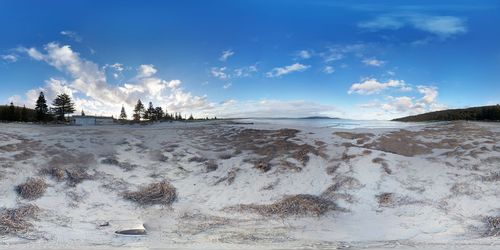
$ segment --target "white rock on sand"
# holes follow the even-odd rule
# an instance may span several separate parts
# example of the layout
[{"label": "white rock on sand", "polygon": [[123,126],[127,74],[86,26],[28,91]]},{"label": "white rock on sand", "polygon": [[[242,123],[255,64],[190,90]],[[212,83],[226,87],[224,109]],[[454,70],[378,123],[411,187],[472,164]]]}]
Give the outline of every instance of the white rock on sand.
[{"label": "white rock on sand", "polygon": [[[397,247],[405,249],[415,246],[425,249],[498,249],[499,225],[487,221],[500,215],[500,125],[493,123],[463,122],[428,124],[401,129],[357,129],[351,130],[299,127],[285,129],[271,124],[236,124],[228,122],[204,122],[200,123],[164,123],[147,126],[131,126],[125,125],[90,127],[45,126],[12,124],[0,124],[0,210],[0,248],[74,248],[104,246],[110,247],[257,248],[318,248],[351,247],[380,249]],[[35,218],[21,218],[27,229],[15,232],[6,224],[11,217],[6,216],[5,209],[14,209],[27,204],[36,205],[40,210]],[[31,177],[43,178],[48,186],[40,198],[29,200],[19,197],[15,188]],[[114,231],[143,224],[149,235],[138,238],[116,236]],[[149,184],[165,182],[175,188],[175,196],[165,197],[165,189],[146,189]],[[149,192],[135,200],[126,198],[125,192]]]}]

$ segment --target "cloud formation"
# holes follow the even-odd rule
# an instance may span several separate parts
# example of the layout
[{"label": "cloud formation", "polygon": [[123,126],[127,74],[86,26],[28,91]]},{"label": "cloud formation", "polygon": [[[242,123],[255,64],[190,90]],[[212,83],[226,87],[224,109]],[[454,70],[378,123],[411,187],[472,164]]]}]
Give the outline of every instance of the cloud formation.
[{"label": "cloud formation", "polygon": [[383,61],[379,60],[375,58],[366,58],[361,61],[366,65],[370,66],[379,67],[383,66],[386,63]]},{"label": "cloud formation", "polygon": [[[66,93],[73,97],[77,110],[84,109],[89,114],[105,114],[110,115],[118,113],[122,104],[130,112],[138,99],[145,101],[152,101],[155,105],[164,107],[171,111],[194,111],[212,108],[212,104],[203,96],[196,96],[182,89],[180,80],[165,80],[155,76],[157,69],[152,64],[143,64],[138,67],[136,76],[127,82],[119,85],[112,85],[108,83],[104,71],[94,62],[84,59],[68,45],[60,45],[56,43],[48,43],[44,48],[45,54],[35,48],[23,49],[32,59],[47,63],[66,75],[70,80],[53,77],[46,81],[44,86],[30,90],[26,94],[26,104],[33,105],[40,91],[44,91],[49,100],[54,98],[57,94]],[[121,68],[115,64],[115,68]]]},{"label": "cloud formation", "polygon": [[383,90],[389,88],[398,88],[401,90],[408,90],[409,86],[402,80],[389,80],[385,82],[380,82],[374,78],[365,78],[361,82],[352,84],[347,94],[352,94],[354,93],[362,95],[368,95],[380,93]]},{"label": "cloud formation", "polygon": [[1,58],[6,61],[9,62],[16,62],[18,59],[17,55],[13,54],[8,54],[6,55],[1,55]]},{"label": "cloud formation", "polygon": [[228,58],[234,55],[234,51],[230,50],[226,50],[224,51],[223,51],[221,56],[220,56],[219,60],[224,62],[227,61]]},{"label": "cloud formation", "polygon": [[406,27],[411,27],[415,29],[430,33],[444,39],[456,35],[467,33],[467,28],[465,19],[453,16],[435,16],[419,14],[387,14],[385,15],[379,16],[371,20],[358,23],[358,27],[374,31],[387,29],[392,30],[397,30]]},{"label": "cloud formation", "polygon": [[64,30],[66,31],[61,31],[60,34],[64,36],[68,37],[77,42],[81,42],[82,40],[81,36],[80,36],[74,31]]},{"label": "cloud formation", "polygon": [[314,116],[328,116],[341,117],[346,115],[340,111],[333,105],[326,105],[308,101],[300,100],[285,101],[268,99],[256,101],[239,101],[232,99],[222,103],[213,109],[214,111],[224,117],[230,118],[253,117],[266,117],[271,118],[288,117],[292,118]]},{"label": "cloud formation", "polygon": [[308,59],[312,57],[313,56],[313,52],[308,50],[301,50],[297,52],[296,51],[296,56],[301,59]]},{"label": "cloud formation", "polygon": [[383,101],[376,100],[370,103],[360,105],[361,108],[365,109],[371,109],[378,114],[376,115],[380,118],[392,119],[392,118],[405,116],[446,109],[447,107],[439,103],[437,99],[438,95],[438,91],[437,87],[433,86],[418,85],[416,89],[411,96],[406,95],[400,96],[386,96]]},{"label": "cloud formation", "polygon": [[301,72],[306,70],[311,67],[309,66],[311,65],[305,65],[298,63],[296,63],[291,65],[282,67],[277,67],[266,73],[266,77],[272,78],[277,77],[279,77],[283,75],[289,74],[293,72]]},{"label": "cloud formation", "polygon": [[226,80],[226,79],[230,78],[230,76],[226,71],[227,68],[225,67],[216,68],[218,67],[212,67],[210,73],[211,71],[212,76],[218,78],[222,80]]},{"label": "cloud formation", "polygon": [[323,72],[327,74],[331,74],[335,72],[335,69],[331,66],[326,66],[323,68]]}]

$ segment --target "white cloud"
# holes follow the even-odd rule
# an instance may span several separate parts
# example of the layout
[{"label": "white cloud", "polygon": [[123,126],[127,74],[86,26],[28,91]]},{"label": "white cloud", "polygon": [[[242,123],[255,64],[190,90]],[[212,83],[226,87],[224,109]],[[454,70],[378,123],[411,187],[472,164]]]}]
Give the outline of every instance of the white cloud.
[{"label": "white cloud", "polygon": [[326,116],[343,117],[345,114],[339,111],[335,106],[300,100],[285,101],[277,100],[259,100],[245,101],[229,100],[222,103],[212,109],[211,111],[219,116],[228,118],[249,117],[267,117],[271,118],[284,117],[288,117],[295,118],[293,117],[322,116]]},{"label": "white cloud", "polygon": [[361,61],[365,64],[365,65],[379,67],[384,65],[386,63],[383,61],[379,60],[375,58],[366,58]]},{"label": "white cloud", "polygon": [[323,68],[323,72],[327,74],[331,74],[335,72],[335,69],[331,66],[326,66]]},{"label": "white cloud", "polygon": [[288,74],[294,72],[301,72],[306,70],[311,66],[307,65],[305,65],[298,63],[296,63],[291,65],[282,67],[277,67],[272,70],[271,71],[266,73],[266,76],[270,78],[277,77]]},{"label": "white cloud", "polygon": [[359,23],[358,27],[374,31],[384,29],[398,30],[404,27],[409,26],[419,30],[427,32],[441,38],[446,38],[455,35],[463,34],[467,32],[466,21],[462,18],[451,16],[436,16],[417,14],[410,14],[389,14],[381,16],[369,21]]},{"label": "white cloud", "polygon": [[418,92],[424,95],[421,100],[428,104],[434,103],[436,101],[438,94],[438,92],[437,87],[432,86],[428,86],[418,85],[417,88]]},{"label": "white cloud", "polygon": [[7,98],[8,103],[12,103],[16,106],[20,106],[25,105],[23,102],[22,97],[18,95],[14,95]]},{"label": "white cloud", "polygon": [[415,28],[437,35],[441,37],[446,37],[454,35],[466,33],[467,31],[464,20],[460,18],[452,16],[417,16],[410,19]]},{"label": "white cloud", "polygon": [[16,62],[18,59],[17,55],[13,54],[8,54],[6,55],[2,55],[1,58],[6,61],[9,62]]},{"label": "white cloud", "polygon": [[296,53],[296,56],[301,59],[308,59],[312,57],[312,52],[308,50],[301,50]]},{"label": "white cloud", "polygon": [[119,72],[123,72],[125,69],[123,64],[117,63],[113,63],[115,64],[107,64],[103,67],[104,69],[109,68],[113,69]]},{"label": "white cloud", "polygon": [[354,93],[364,95],[369,95],[378,93],[385,89],[390,88],[394,88],[396,87],[403,88],[403,90],[408,87],[403,80],[389,80],[385,82],[380,82],[377,80],[373,78],[367,78],[360,82],[361,83],[356,83],[352,84],[348,92],[348,94],[352,94]]},{"label": "white cloud", "polygon": [[376,100],[370,103],[360,105],[361,108],[365,109],[370,109],[378,113],[377,117],[382,118],[389,119],[433,111],[445,109],[445,105],[438,103],[437,99],[438,93],[437,87],[433,86],[429,86],[419,85],[414,93],[422,95],[420,96],[389,96],[385,97],[385,101],[383,102]]},{"label": "white cloud", "polygon": [[195,111],[212,107],[212,104],[208,102],[205,96],[195,96],[183,89],[180,80],[172,80],[168,81],[154,76],[157,71],[153,65],[145,64],[138,67],[137,75],[130,82],[119,85],[109,85],[104,72],[96,63],[84,59],[68,45],[62,46],[56,43],[49,43],[44,47],[45,53],[41,53],[36,48],[24,49],[27,54],[36,60],[44,61],[70,77],[69,81],[58,78],[52,78],[46,81],[45,86],[29,90],[26,94],[28,106],[33,106],[40,91],[47,91],[47,99],[53,99],[55,95],[64,92],[68,93],[74,98],[77,110],[83,109],[88,113],[111,115],[118,113],[122,105],[131,111],[137,100],[152,101],[155,105],[165,107],[171,111]]},{"label": "white cloud", "polygon": [[137,77],[141,78],[145,77],[149,77],[155,74],[156,74],[157,70],[155,69],[154,65],[150,64],[146,65],[140,65],[137,70],[138,72]]},{"label": "white cloud", "polygon": [[167,86],[170,88],[174,89],[179,87],[181,83],[181,81],[179,80],[172,80],[168,82]]},{"label": "white cloud", "polygon": [[232,83],[227,83],[223,85],[223,89],[227,89],[231,87],[232,85]]},{"label": "white cloud", "polygon": [[249,77],[254,73],[258,71],[257,66],[255,65],[250,65],[252,66],[243,67],[234,69],[233,72],[233,76],[238,78],[245,77]]},{"label": "white cloud", "polygon": [[64,30],[66,31],[61,31],[60,34],[64,36],[68,37],[77,42],[81,42],[82,40],[82,38],[74,31]]},{"label": "white cloud", "polygon": [[108,70],[108,69],[112,71],[112,74],[115,79],[120,78],[118,77],[122,76],[123,71],[125,71],[125,68],[123,64],[117,63],[113,63],[115,64],[107,64],[103,66],[103,70]]},{"label": "white cloud", "polygon": [[226,67],[222,67],[218,68],[214,67],[212,69],[211,67],[211,72],[212,76],[213,76],[222,80],[226,80],[226,79],[230,78],[230,75],[225,72],[227,68]]},{"label": "white cloud", "polygon": [[32,58],[39,61],[44,60],[44,57],[37,49],[33,48],[28,48],[30,49],[25,49],[25,52]]},{"label": "white cloud", "polygon": [[358,24],[358,27],[368,29],[374,30],[385,29],[389,29],[396,30],[401,28],[405,26],[405,23],[401,20],[397,18],[390,16],[379,16],[374,19],[374,20],[362,22]]},{"label": "white cloud", "polygon": [[224,62],[227,61],[228,58],[234,55],[234,51],[230,50],[226,50],[224,51],[223,51],[221,56],[220,56],[219,60]]},{"label": "white cloud", "polygon": [[318,55],[323,58],[324,62],[328,63],[329,62],[337,61],[342,59],[348,54],[353,54],[359,57],[366,46],[362,44],[357,43],[359,44],[341,45],[336,45],[328,46],[325,51],[319,53]]}]

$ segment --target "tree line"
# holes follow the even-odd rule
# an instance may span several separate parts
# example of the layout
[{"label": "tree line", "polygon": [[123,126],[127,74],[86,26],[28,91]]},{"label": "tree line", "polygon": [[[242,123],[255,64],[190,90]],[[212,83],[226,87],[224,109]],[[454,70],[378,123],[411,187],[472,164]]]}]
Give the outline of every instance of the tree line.
[{"label": "tree line", "polygon": [[[75,106],[70,96],[66,94],[60,94],[53,100],[51,108],[47,105],[47,101],[43,92],[40,92],[39,96],[35,104],[35,108],[33,109],[15,106],[13,102],[8,105],[0,105],[0,121],[36,122],[48,122],[59,121],[66,122],[70,119],[65,115],[73,114],[75,111]],[[183,116],[180,112],[168,113],[166,109],[164,110],[160,107],[155,107],[150,101],[147,110],[139,98],[133,111],[132,118],[133,122],[138,122],[142,120],[154,121],[177,120],[195,120],[192,114],[188,117]],[[128,119],[125,109],[122,105],[121,111],[119,116],[119,120],[124,121]],[[85,115],[82,109],[82,115]],[[205,119],[209,119],[207,116]],[[215,116],[213,119],[217,119]]]},{"label": "tree line", "polygon": [[34,109],[26,108],[24,105],[23,107],[15,106],[13,102],[10,103],[10,105],[6,105],[0,106],[0,121],[36,122],[63,121],[66,121],[66,116],[75,112],[74,104],[71,99],[69,95],[65,94],[60,94],[54,99],[52,103],[52,107],[48,106],[43,92],[40,92],[39,96],[36,102]]},{"label": "tree line", "polygon": [[463,109],[453,109],[431,112],[418,115],[411,116],[395,119],[395,121],[414,122],[431,121],[439,121],[462,120],[492,121],[500,121],[500,105],[494,105],[490,106],[475,107]]},{"label": "tree line", "polygon": [[[152,102],[149,102],[148,108],[146,108],[140,99],[139,99],[136,104],[133,110],[132,119],[133,121],[138,122],[142,120],[140,119],[151,121],[159,121],[170,120],[168,121],[177,120],[195,120],[192,114],[188,117],[183,116],[181,112],[177,112],[169,113],[166,108],[164,111],[161,107],[155,107]],[[127,120],[127,115],[125,110],[122,105],[121,111],[119,117],[120,120]],[[207,116],[205,119],[209,119]],[[215,116],[213,119],[217,119]]]}]

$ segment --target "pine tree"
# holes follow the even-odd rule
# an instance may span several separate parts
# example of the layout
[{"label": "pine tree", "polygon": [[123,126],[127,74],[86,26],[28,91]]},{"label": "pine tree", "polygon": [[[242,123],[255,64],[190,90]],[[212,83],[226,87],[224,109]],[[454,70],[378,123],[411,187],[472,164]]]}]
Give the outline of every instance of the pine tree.
[{"label": "pine tree", "polygon": [[12,121],[16,121],[17,119],[16,110],[14,105],[13,102],[11,102],[8,110],[8,119],[6,120]]},{"label": "pine tree", "polygon": [[167,110],[168,109],[165,109],[163,118],[161,119],[168,120],[169,120],[169,114]]},{"label": "pine tree", "polygon": [[163,119],[164,115],[163,109],[160,107],[156,107],[155,110],[155,120],[159,120],[158,121]]},{"label": "pine tree", "polygon": [[83,109],[82,108],[81,115],[81,116],[85,116],[85,113]]},{"label": "pine tree", "polygon": [[40,94],[36,102],[35,110],[36,112],[36,120],[40,121],[44,121],[47,120],[48,106],[47,106],[45,97],[43,92],[40,92]]},{"label": "pine tree", "polygon": [[127,119],[127,115],[123,106],[122,106],[119,118],[121,120],[125,120]]},{"label": "pine tree", "polygon": [[152,103],[153,102],[149,102],[149,106],[145,113],[144,112],[143,118],[147,120],[154,120],[155,116],[155,109]]},{"label": "pine tree", "polygon": [[141,118],[145,112],[145,108],[140,99],[139,99],[135,107],[133,113],[134,111],[133,117],[134,121],[140,121]]},{"label": "pine tree", "polygon": [[22,110],[21,108],[20,119],[21,121],[26,122],[28,121],[28,115],[27,110],[24,104]]},{"label": "pine tree", "polygon": [[71,100],[70,96],[66,94],[61,94],[56,97],[52,104],[54,107],[56,114],[60,120],[64,120],[66,114],[71,114],[75,112],[74,104]]},{"label": "pine tree", "polygon": [[194,120],[194,118],[192,114],[191,114],[188,119],[189,120]]}]

